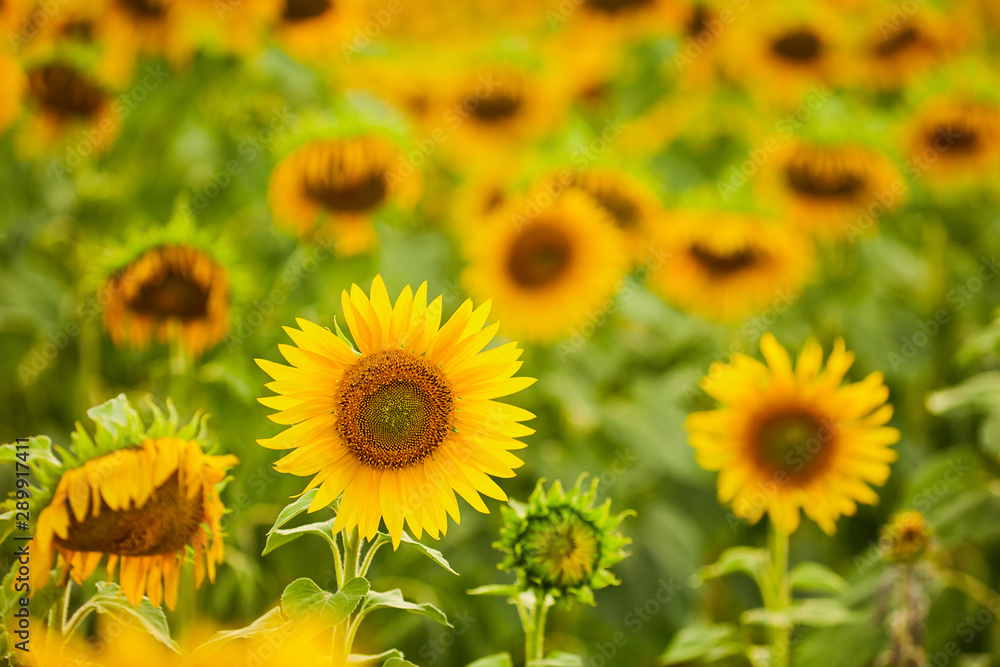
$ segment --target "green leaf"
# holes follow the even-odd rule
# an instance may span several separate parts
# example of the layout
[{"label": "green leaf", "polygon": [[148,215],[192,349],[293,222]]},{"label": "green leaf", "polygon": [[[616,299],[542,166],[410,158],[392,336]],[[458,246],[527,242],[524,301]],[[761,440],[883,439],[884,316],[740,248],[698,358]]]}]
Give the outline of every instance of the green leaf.
[{"label": "green leaf", "polygon": [[780,612],[759,608],[744,612],[740,618],[744,624],[788,628],[798,625],[810,627],[831,627],[859,623],[865,619],[865,615],[851,610],[838,600],[826,598],[814,598],[795,603],[785,610]]},{"label": "green leaf", "polygon": [[218,650],[227,642],[239,639],[249,639],[259,634],[275,630],[283,625],[286,621],[279,607],[275,607],[254,621],[251,625],[231,631],[218,632],[209,640],[195,649],[192,655],[192,659],[207,656]]},{"label": "green leaf", "polygon": [[513,661],[509,653],[503,652],[482,658],[468,664],[467,667],[513,667]]},{"label": "green leaf", "polygon": [[97,582],[97,593],[81,606],[74,615],[84,616],[91,610],[109,615],[121,622],[139,627],[159,641],[178,653],[180,648],[171,638],[166,617],[162,609],[153,606],[145,597],[138,608],[128,603],[123,593],[117,584],[104,582]]},{"label": "green leaf", "polygon": [[383,667],[419,667],[413,663],[401,658],[391,658],[384,663]]},{"label": "green leaf", "polygon": [[559,651],[555,651],[542,660],[530,661],[527,667],[583,667],[583,661],[581,657],[575,654]]},{"label": "green leaf", "polygon": [[958,408],[968,408],[979,409],[988,408],[1000,405],[1000,371],[991,371],[974,376],[954,387],[932,393],[926,400],[927,409],[934,414],[942,414]]},{"label": "green leaf", "polygon": [[323,522],[313,523],[289,529],[274,528],[268,532],[264,549],[261,555],[266,555],[278,548],[304,535],[311,534],[319,536],[329,544],[334,554],[338,554],[336,540],[332,528],[336,518]]},{"label": "green leaf", "polygon": [[345,583],[341,590],[335,593],[331,593],[322,589],[309,578],[299,578],[287,586],[281,597],[281,610],[292,623],[309,624],[314,630],[319,631],[332,627],[347,619],[365,597],[370,588],[369,582],[360,576]]},{"label": "green leaf", "polygon": [[117,397],[87,410],[87,414],[98,426],[96,433],[97,442],[102,448],[106,448],[113,443],[121,443],[122,439],[134,443],[142,438],[145,432],[143,424],[139,415],[129,404],[125,394],[119,394]]},{"label": "green leaf", "polygon": [[318,492],[318,489],[313,489],[300,496],[281,510],[272,527],[271,530],[282,527],[287,524],[290,520],[302,513],[307,511],[313,499]]},{"label": "green leaf", "polygon": [[419,552],[429,558],[448,571],[456,575],[460,574],[453,569],[440,551],[426,546],[412,537],[404,530],[401,537],[401,541],[411,546]]},{"label": "green leaf", "polygon": [[706,662],[716,661],[728,656],[735,655],[741,652],[743,648],[737,627],[732,624],[714,624],[712,625],[697,625],[683,629],[676,634],[660,658],[661,663],[667,665],[683,664],[700,659]]},{"label": "green leaf", "polygon": [[705,580],[721,577],[730,574],[741,572],[747,574],[760,584],[763,580],[768,564],[768,551],[761,549],[741,546],[725,550],[713,564],[701,567],[695,577],[694,584],[699,585]]},{"label": "green leaf", "polygon": [[433,605],[428,603],[415,603],[404,600],[402,593],[398,588],[385,592],[370,592],[364,604],[364,614],[382,608],[391,608],[403,610],[408,612],[425,616],[445,626],[453,627],[443,612]]},{"label": "green leaf", "polygon": [[509,584],[507,585],[497,584],[482,586],[465,591],[470,595],[485,596],[496,596],[516,598],[521,592],[521,590],[517,585]]},{"label": "green leaf", "polygon": [[374,662],[379,662],[393,658],[402,659],[405,655],[397,649],[390,649],[381,653],[368,655],[358,654],[353,654],[348,657],[348,665],[361,665]]},{"label": "green leaf", "polygon": [[841,593],[847,588],[848,584],[842,577],[826,566],[818,563],[810,562],[804,562],[795,566],[790,573],[790,584],[792,589],[797,591],[836,595]]}]

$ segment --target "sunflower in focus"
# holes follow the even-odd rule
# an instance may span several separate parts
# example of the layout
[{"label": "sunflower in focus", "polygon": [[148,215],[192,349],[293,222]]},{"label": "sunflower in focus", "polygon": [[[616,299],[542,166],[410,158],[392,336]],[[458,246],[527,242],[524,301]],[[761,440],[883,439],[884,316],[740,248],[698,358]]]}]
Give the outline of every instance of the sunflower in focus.
[{"label": "sunflower in focus", "polygon": [[907,191],[904,179],[892,162],[881,153],[861,145],[797,142],[780,150],[765,168],[760,183],[765,195],[777,201],[786,209],[793,224],[820,237],[843,237],[851,234],[854,227],[868,229],[868,221],[892,211],[904,202]]},{"label": "sunflower in focus", "polygon": [[532,385],[534,378],[513,377],[521,365],[516,342],[482,352],[497,332],[498,324],[483,328],[491,308],[488,303],[474,310],[469,299],[441,326],[441,296],[428,305],[426,282],[414,294],[408,285],[392,305],[381,277],[374,277],[369,298],[357,285],[342,293],[344,316],[358,351],[333,332],[305,320],[297,319],[300,329],[285,328],[297,346],[278,346],[291,367],[260,359],[256,362],[275,380],[266,386],[279,395],[259,399],[261,403],[280,412],[269,416],[276,423],[291,426],[277,436],[257,441],[267,449],[294,450],[275,464],[277,471],[312,477],[306,489],[319,489],[308,511],[316,511],[341,498],[332,532],[357,528],[362,536],[373,539],[383,521],[395,548],[401,540],[404,522],[418,539],[425,530],[436,539],[447,532],[448,515],[460,522],[456,492],[478,511],[489,512],[479,494],[506,501],[506,494],[490,477],[512,477],[522,461],[509,451],[526,446],[517,439],[534,431],[518,423],[533,418],[532,413],[495,401]]},{"label": "sunflower in focus", "polygon": [[658,198],[649,186],[626,171],[601,168],[594,168],[575,172],[570,177],[568,188],[584,193],[609,215],[617,227],[623,231],[632,259],[637,262],[645,261],[649,253],[649,240],[662,212]]},{"label": "sunflower in focus", "polygon": [[659,228],[652,241],[666,258],[661,267],[651,273],[649,285],[669,302],[679,307],[715,320],[734,322],[778,302],[789,305],[808,278],[814,264],[813,249],[809,240],[790,227],[777,225],[753,216],[729,213],[691,213],[679,215],[670,225]]},{"label": "sunflower in focus", "polygon": [[841,384],[855,357],[838,339],[824,367],[822,347],[813,339],[806,342],[793,368],[789,355],[769,332],[761,338],[761,349],[767,364],[738,353],[729,364],[716,362],[702,381],[702,388],[722,405],[715,410],[690,414],[685,423],[698,463],[707,470],[719,471],[718,496],[721,503],[730,504],[735,515],[756,524],[766,510],[775,528],[786,533],[794,532],[800,524],[800,508],[828,534],[834,534],[839,516],[855,514],[857,503],[874,504],[879,500],[871,485],[884,486],[897,455],[891,446],[901,438],[897,429],[886,426],[893,413],[881,372],[874,372],[860,382]]},{"label": "sunflower in focus", "polygon": [[588,317],[606,311],[619,283],[628,271],[630,260],[626,238],[611,217],[588,196],[576,191],[568,191],[554,198],[541,188],[530,196],[511,202],[476,230],[469,230],[464,246],[468,265],[462,278],[472,295],[493,295],[498,316],[515,335],[535,341],[551,341],[569,335],[574,328],[588,322]]},{"label": "sunflower in focus", "polygon": [[22,133],[20,148],[29,156],[40,150],[45,150],[62,141],[80,140],[79,145],[88,147],[87,153],[105,151],[117,136],[120,124],[120,114],[117,110],[110,90],[89,72],[66,61],[54,60],[32,63],[25,67],[26,82],[25,101],[29,111],[29,124]]},{"label": "sunflower in focus", "polygon": [[339,255],[353,255],[372,249],[376,239],[372,217],[391,202],[404,208],[412,207],[421,193],[421,180],[419,174],[403,157],[392,143],[377,134],[329,139],[315,139],[294,150],[277,165],[272,173],[268,193],[272,214],[277,222],[292,229],[302,237],[318,232],[330,232],[334,238]]},{"label": "sunflower in focus", "polygon": [[927,179],[930,184],[943,187],[964,184],[985,184],[995,178],[1000,167],[1000,105],[990,102],[961,99],[940,99],[926,103],[909,123],[906,151],[909,156],[908,165]]},{"label": "sunflower in focus", "polygon": [[599,481],[595,477],[587,489],[583,488],[585,473],[567,494],[557,480],[547,492],[540,479],[526,505],[513,501],[502,509],[504,525],[494,546],[506,554],[499,569],[516,571],[521,586],[559,597],[576,599],[587,604],[595,605],[592,591],[620,583],[609,569],[628,555],[623,548],[632,541],[617,531],[622,519],[636,512],[627,510],[616,515],[610,515],[610,498],[599,507],[593,507]]},{"label": "sunflower in focus", "polygon": [[229,327],[230,297],[229,277],[227,271],[203,250],[193,245],[181,244],[168,244],[148,248],[128,264],[107,277],[100,291],[109,298],[103,310],[103,324],[117,346],[127,345],[145,349],[154,335],[161,344],[173,340],[181,341],[189,354],[196,357],[222,340]]},{"label": "sunflower in focus", "polygon": [[31,591],[38,591],[49,581],[52,558],[58,554],[63,578],[70,577],[79,584],[91,576],[106,556],[109,579],[120,565],[119,582],[127,600],[137,606],[145,595],[155,607],[165,600],[171,610],[176,603],[180,578],[188,547],[193,549],[196,586],[200,586],[206,574],[214,582],[216,564],[222,562],[224,551],[220,522],[225,509],[217,492],[229,469],[239,461],[234,456],[206,456],[202,449],[203,416],[180,428],[172,404],[168,416],[151,404],[155,418],[148,430],[123,395],[87,412],[98,426],[93,439],[78,422],[70,449],[56,448],[60,456],[53,455],[49,439],[40,437],[42,449],[33,459],[34,473],[41,488],[35,495],[37,525],[30,550],[39,565],[31,569]]}]

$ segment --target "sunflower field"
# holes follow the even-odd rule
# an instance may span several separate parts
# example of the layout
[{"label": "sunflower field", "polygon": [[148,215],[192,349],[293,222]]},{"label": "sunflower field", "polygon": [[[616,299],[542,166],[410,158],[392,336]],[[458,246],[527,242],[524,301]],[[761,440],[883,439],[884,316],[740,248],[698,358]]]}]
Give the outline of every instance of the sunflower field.
[{"label": "sunflower field", "polygon": [[986,667],[1000,662],[1000,1],[971,0],[0,0],[0,444],[0,664],[40,667],[311,667],[619,667],[673,665],[740,667]]}]

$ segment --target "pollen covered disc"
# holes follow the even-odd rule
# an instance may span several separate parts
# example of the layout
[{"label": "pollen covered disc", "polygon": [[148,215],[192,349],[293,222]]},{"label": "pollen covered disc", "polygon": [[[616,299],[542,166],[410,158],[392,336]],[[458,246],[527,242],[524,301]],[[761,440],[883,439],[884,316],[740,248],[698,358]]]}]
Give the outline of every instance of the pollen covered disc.
[{"label": "pollen covered disc", "polygon": [[400,469],[415,465],[432,455],[452,430],[455,401],[450,382],[439,368],[424,359],[398,349],[381,351],[361,358],[346,371],[336,393],[337,413],[336,427],[342,440],[360,461],[374,468]]}]

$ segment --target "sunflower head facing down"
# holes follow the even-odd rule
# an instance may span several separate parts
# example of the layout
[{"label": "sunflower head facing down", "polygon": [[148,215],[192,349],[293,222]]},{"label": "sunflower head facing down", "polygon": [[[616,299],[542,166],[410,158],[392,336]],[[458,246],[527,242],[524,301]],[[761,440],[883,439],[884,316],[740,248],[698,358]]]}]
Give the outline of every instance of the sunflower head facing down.
[{"label": "sunflower head facing down", "polygon": [[483,328],[491,307],[488,303],[474,310],[468,300],[441,326],[441,296],[428,305],[426,283],[413,293],[408,285],[392,304],[381,277],[375,276],[369,297],[356,285],[341,294],[344,316],[354,341],[354,348],[342,335],[305,320],[297,319],[300,329],[285,328],[297,346],[278,346],[290,367],[259,359],[257,363],[275,380],[266,386],[279,395],[259,399],[262,404],[280,411],[270,416],[271,420],[291,427],[274,437],[257,441],[266,448],[292,451],[275,464],[278,471],[312,478],[306,490],[319,488],[309,511],[319,510],[341,497],[333,532],[358,528],[361,535],[373,539],[383,521],[395,547],[400,543],[404,522],[419,539],[425,529],[433,538],[446,534],[449,516],[460,521],[456,492],[478,511],[489,512],[479,494],[506,501],[505,493],[490,477],[512,477],[522,461],[510,452],[525,446],[517,438],[534,432],[519,423],[534,417],[529,412],[494,400],[532,385],[534,378],[513,377],[522,364],[516,342],[483,351],[497,332],[498,324]]},{"label": "sunflower head facing down", "polygon": [[501,570],[516,571],[521,586],[565,598],[572,598],[594,606],[593,591],[620,583],[609,569],[628,555],[623,548],[632,541],[622,536],[617,529],[622,520],[636,512],[628,510],[612,516],[610,512],[610,499],[600,506],[593,507],[599,480],[594,478],[587,489],[582,488],[586,475],[582,475],[572,490],[566,494],[557,480],[547,492],[543,486],[544,479],[539,481],[527,504],[512,502],[502,509],[504,522],[499,541],[493,545],[505,553],[505,559],[499,566]]},{"label": "sunflower head facing down", "polygon": [[701,386],[722,405],[715,410],[690,414],[685,424],[699,464],[707,470],[719,471],[718,494],[720,502],[731,505],[734,515],[755,524],[766,511],[775,528],[786,533],[794,532],[800,524],[800,508],[828,534],[834,534],[839,516],[855,514],[857,503],[875,504],[879,498],[871,486],[883,486],[898,455],[890,446],[900,439],[899,431],[886,425],[893,414],[881,373],[876,371],[860,382],[841,384],[855,357],[838,339],[824,367],[822,348],[813,338],[806,342],[794,366],[785,350],[769,332],[760,341],[766,364],[740,353],[729,363],[714,363]]},{"label": "sunflower head facing down", "polygon": [[230,296],[228,272],[201,248],[186,244],[166,244],[147,249],[125,266],[108,276],[101,290],[108,300],[102,315],[104,326],[118,347],[125,344],[144,349],[154,336],[162,343],[178,339],[192,356],[199,356],[223,338],[229,326]]},{"label": "sunflower head facing down", "polygon": [[686,310],[723,322],[734,322],[776,303],[789,305],[806,281],[813,266],[813,249],[809,240],[792,228],[744,214],[712,212],[686,214],[657,229],[654,240],[665,259],[658,269],[651,272],[650,286],[668,301]]},{"label": "sunflower head facing down", "polygon": [[389,204],[394,203],[405,208],[413,205],[420,194],[420,179],[390,141],[378,135],[359,136],[312,140],[293,151],[274,168],[269,187],[269,197],[272,213],[277,222],[303,237],[318,232],[328,232],[333,236],[338,254],[347,256],[367,251],[375,244],[374,216]]},{"label": "sunflower head facing down", "polygon": [[515,334],[537,341],[551,341],[570,334],[575,328],[588,322],[588,316],[602,311],[613,296],[619,282],[628,271],[630,260],[626,239],[609,214],[587,195],[571,190],[554,197],[541,188],[536,194],[511,200],[479,229],[468,235],[465,250],[469,263],[463,278],[471,293],[482,296],[493,295],[498,314]]},{"label": "sunflower head facing down", "polygon": [[196,586],[200,586],[206,573],[214,582],[216,564],[223,561],[221,519],[225,510],[218,493],[228,469],[239,461],[233,456],[205,456],[200,440],[204,438],[203,418],[199,416],[182,428],[172,404],[167,417],[151,402],[155,420],[148,429],[123,395],[87,412],[98,426],[93,439],[78,422],[70,449],[59,449],[56,457],[47,438],[34,438],[37,466],[34,474],[42,487],[36,495],[37,528],[30,548],[39,565],[32,569],[31,591],[40,590],[49,579],[52,560],[56,555],[63,575],[79,583],[90,577],[106,556],[109,579],[118,567],[121,588],[130,603],[139,606],[145,594],[155,607],[163,601],[172,609],[176,603],[181,573],[189,547],[193,553]]}]

